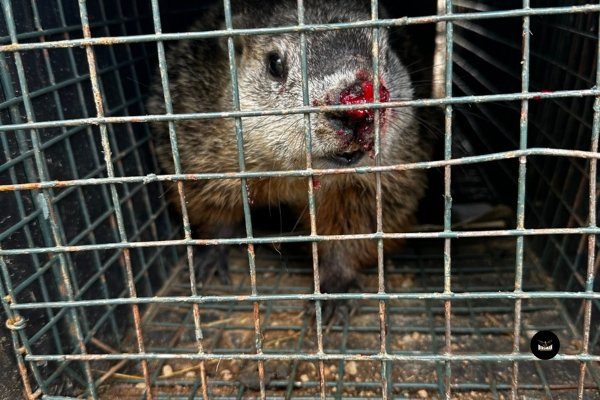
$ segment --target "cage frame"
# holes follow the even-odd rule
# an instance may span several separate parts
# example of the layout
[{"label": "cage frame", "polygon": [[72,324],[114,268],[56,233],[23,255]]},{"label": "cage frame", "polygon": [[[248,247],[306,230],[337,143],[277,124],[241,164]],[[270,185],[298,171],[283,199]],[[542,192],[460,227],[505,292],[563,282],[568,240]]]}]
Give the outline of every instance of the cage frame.
[{"label": "cage frame", "polygon": [[[529,0],[523,0],[522,9],[471,13],[453,13],[453,0],[445,0],[445,14],[393,19],[378,19],[378,0],[371,0],[371,20],[321,25],[304,24],[304,0],[298,0],[298,24],[293,26],[234,30],[230,0],[223,0],[226,30],[186,33],[162,33],[158,0],[151,0],[154,34],[92,37],[86,0],[78,0],[83,38],[21,43],[15,27],[11,0],[1,0],[11,44],[0,44],[0,55],[9,54],[14,58],[27,122],[0,126],[0,133],[30,132],[35,160],[34,173],[39,181],[0,185],[0,192],[28,191],[37,194],[41,209],[48,217],[53,245],[29,248],[0,248],[1,296],[20,372],[28,397],[55,398],[45,393],[43,378],[37,372],[36,361],[83,362],[89,396],[98,399],[97,386],[88,363],[95,360],[136,361],[142,366],[146,398],[151,399],[152,383],[148,366],[150,360],[187,359],[201,362],[202,398],[209,399],[205,360],[236,359],[257,361],[260,380],[260,397],[266,398],[264,362],[271,360],[305,360],[319,362],[321,399],[327,397],[323,370],[325,361],[375,361],[381,363],[381,389],[383,398],[389,397],[388,367],[391,361],[443,362],[445,366],[444,397],[452,396],[451,363],[455,361],[504,361],[512,363],[511,396],[516,398],[519,385],[518,362],[535,360],[534,356],[520,352],[521,302],[525,299],[579,299],[584,302],[583,349],[578,355],[557,355],[555,361],[580,361],[577,397],[584,397],[584,380],[587,362],[600,362],[600,355],[590,354],[589,344],[592,320],[592,302],[600,300],[600,295],[594,288],[598,226],[596,212],[598,141],[600,129],[600,58],[596,64],[596,88],[549,92],[529,91],[530,20],[533,16],[600,12],[600,4],[566,7],[531,8]],[[444,160],[381,166],[378,154],[375,166],[329,170],[312,169],[310,117],[314,113],[364,109],[366,105],[309,106],[306,36],[314,32],[337,29],[370,28],[374,31],[372,47],[373,71],[379,70],[377,37],[380,28],[445,22],[446,69],[444,77],[445,93],[443,98],[379,102],[379,82],[375,79],[375,100],[367,107],[374,109],[409,107],[444,107]],[[452,97],[453,24],[458,20],[522,17],[522,90],[517,93]],[[271,35],[298,32],[301,45],[303,106],[291,109],[240,111],[234,38],[239,35]],[[170,96],[164,42],[227,37],[228,52],[234,109],[230,111],[174,114]],[[525,215],[527,158],[533,156],[585,158],[590,164],[588,226],[575,228],[525,228]],[[502,160],[518,160],[517,228],[479,231],[458,231],[452,228],[451,167],[460,165],[477,164]],[[96,116],[48,121],[36,121],[21,54],[28,51],[80,47],[85,49],[96,110]],[[106,116],[94,50],[95,46],[156,42],[166,115]],[[444,169],[444,231],[388,233],[383,232],[380,173],[440,167]],[[376,211],[378,231],[368,234],[318,235],[316,227],[313,179],[326,174],[374,174],[377,181]],[[524,237],[541,235],[587,235],[588,249],[585,292],[548,291],[523,292]],[[311,230],[309,235],[256,238],[253,233],[246,179],[266,177],[306,177]],[[453,105],[508,101],[521,101],[520,147],[512,151],[456,158],[452,156]],[[516,238],[515,280],[513,291],[456,293],[452,291],[452,239],[507,236]],[[457,299],[514,299],[515,321],[513,351],[509,354],[453,354],[451,347],[451,304]],[[305,169],[285,171],[245,171],[242,118],[248,117],[303,114],[307,156]],[[144,241],[131,241],[126,232],[117,184],[176,182],[182,211],[183,239]],[[235,179],[240,181],[246,237],[223,239],[193,239],[185,201],[183,182],[209,179]],[[529,100],[583,97],[595,98],[590,151],[527,147]],[[110,243],[71,246],[64,244],[61,223],[55,215],[52,190],[56,188],[80,188],[88,185],[108,187],[119,238]],[[383,244],[384,239],[435,239],[444,239],[444,291],[437,293],[386,293]],[[445,349],[444,354],[418,355],[389,354],[386,347],[386,301],[403,299],[428,299],[444,301]],[[184,120],[227,118],[235,120],[239,173],[183,173],[177,147],[175,122]],[[372,239],[378,243],[378,293],[320,293],[317,243],[321,241]],[[116,177],[108,129],[112,124],[168,122],[175,173]],[[332,354],[324,352],[321,307],[322,301],[368,299],[379,302],[381,348],[379,353],[370,355]],[[37,130],[46,128],[97,127],[100,131],[107,177],[50,180],[43,159],[43,147]],[[315,354],[265,354],[262,349],[259,304],[278,300],[315,301],[318,350]],[[312,242],[312,263],[315,288],[313,294],[260,294],[257,288],[254,244]],[[190,296],[139,297],[137,293],[129,253],[135,249],[166,246],[185,247],[187,269],[190,275]],[[246,245],[252,293],[244,296],[203,296],[197,290],[193,246]],[[230,301],[252,303],[255,316],[255,354],[214,354],[204,352],[200,305]],[[77,299],[70,276],[70,265],[64,254],[100,250],[120,250],[124,256],[128,297],[87,300]],[[194,354],[146,353],[139,306],[143,304],[192,304],[198,353]],[[131,305],[138,353],[90,354],[76,308]],[[6,257],[37,254],[58,257],[67,300],[17,303]],[[26,321],[20,312],[34,309],[66,309],[71,316],[79,350],[72,354],[33,354],[24,330]],[[376,154],[380,147],[379,124],[375,122]],[[35,390],[30,380],[28,366],[39,388]]]}]

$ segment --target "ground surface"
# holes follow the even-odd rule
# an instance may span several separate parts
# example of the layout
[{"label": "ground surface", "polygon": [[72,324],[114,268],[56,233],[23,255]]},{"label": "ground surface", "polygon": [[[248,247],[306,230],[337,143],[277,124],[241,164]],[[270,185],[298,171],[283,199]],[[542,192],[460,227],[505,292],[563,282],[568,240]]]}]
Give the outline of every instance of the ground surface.
[{"label": "ground surface", "polygon": [[[452,301],[452,354],[494,353],[507,354],[513,350],[514,299],[478,300]],[[514,289],[515,238],[499,239],[457,240],[452,247],[452,288],[453,292],[509,291]],[[441,354],[444,350],[444,303],[436,300],[394,300],[386,303],[388,327],[386,346],[389,353],[403,355]],[[298,300],[259,303],[263,353],[284,355],[315,353],[318,342],[313,320],[304,302]],[[203,343],[205,352],[223,354],[256,354],[253,303],[238,301],[207,304],[201,307]],[[440,292],[443,288],[443,254],[440,242],[414,241],[403,254],[386,259],[386,291],[401,293],[423,293]],[[197,353],[197,349],[191,305],[160,305],[146,315],[144,329],[147,351],[159,353]],[[325,330],[323,338],[324,353],[361,354],[377,354],[380,349],[379,305],[377,301],[361,301],[354,304],[355,311],[351,317]],[[510,362],[478,362],[456,361],[451,363],[452,399],[509,399],[512,375]],[[519,362],[519,394],[525,399],[576,399],[579,366],[577,362]],[[257,293],[262,294],[311,293],[312,273],[310,262],[304,257],[287,257],[263,248],[257,250]],[[378,362],[335,361],[323,363],[327,397],[348,398],[381,398],[382,363]],[[316,361],[267,361],[264,366],[266,391],[268,398],[313,398],[319,396],[319,365]],[[442,398],[443,362],[388,362],[385,366],[391,395],[397,398]],[[523,300],[521,352],[529,351],[529,340],[536,331],[550,328],[561,338],[561,354],[575,354],[580,350],[576,327],[571,324],[558,301]],[[260,395],[257,362],[238,360],[209,360],[205,364],[211,398],[256,398]],[[199,386],[199,363],[170,360],[149,364],[155,380],[154,395],[158,398],[186,398],[201,397]],[[232,252],[231,261],[233,286],[223,286],[214,277],[203,290],[206,295],[251,294],[247,255],[240,250]],[[118,371],[101,391],[104,398],[140,398],[143,388],[140,369],[132,366]],[[550,290],[548,278],[528,260],[524,272],[524,290]],[[586,377],[587,399],[600,399],[600,376],[598,366],[592,365]],[[189,277],[183,269],[165,291],[165,295],[185,296],[189,294]],[[366,292],[376,292],[377,271],[365,271],[364,284]]]}]

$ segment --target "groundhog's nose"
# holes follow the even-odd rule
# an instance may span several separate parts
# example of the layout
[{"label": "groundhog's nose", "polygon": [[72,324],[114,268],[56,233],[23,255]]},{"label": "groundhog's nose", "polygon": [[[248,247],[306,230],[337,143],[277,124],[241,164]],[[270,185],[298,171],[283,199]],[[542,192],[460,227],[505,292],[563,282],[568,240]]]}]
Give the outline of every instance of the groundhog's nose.
[{"label": "groundhog's nose", "polygon": [[[363,151],[370,151],[374,143],[374,130],[375,110],[367,108],[361,108],[328,114],[334,123],[338,134],[343,140],[343,147],[347,147],[353,144],[357,144],[361,147]],[[362,79],[358,79],[355,83],[340,92],[338,104],[345,105],[350,105],[365,104],[368,108],[368,103],[374,102],[374,90],[372,81]],[[379,102],[385,102],[389,101],[390,95],[388,90],[383,83],[380,83],[379,90]]]},{"label": "groundhog's nose", "polygon": [[[339,102],[344,105],[366,104],[374,102],[374,92],[373,83],[370,81],[359,81],[347,88],[340,93]],[[370,109],[353,109],[345,112],[346,117],[356,122],[363,121],[372,122],[374,118],[374,110]],[[379,93],[379,102],[385,102],[389,101],[389,90],[380,82]]]}]

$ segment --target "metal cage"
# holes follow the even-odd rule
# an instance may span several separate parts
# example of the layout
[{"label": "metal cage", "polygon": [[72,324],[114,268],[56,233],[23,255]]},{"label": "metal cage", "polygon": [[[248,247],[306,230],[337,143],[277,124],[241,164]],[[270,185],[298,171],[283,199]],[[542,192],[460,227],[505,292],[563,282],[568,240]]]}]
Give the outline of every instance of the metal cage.
[{"label": "metal cage", "polygon": [[[598,138],[600,127],[599,4],[582,0],[445,0],[425,13],[378,18],[378,0],[372,0],[371,20],[314,27],[303,22],[303,0],[298,0],[298,26],[233,30],[230,0],[224,0],[226,30],[183,33],[181,21],[203,11],[204,2],[159,4],[159,0],[0,0],[0,295],[3,305],[0,362],[9,367],[0,372],[0,394],[23,393],[29,398],[371,398],[509,398],[600,399],[600,284],[594,278],[598,269],[597,182]],[[433,169],[443,176],[443,220],[439,226],[420,226],[412,232],[382,232],[380,212],[377,233],[331,237],[311,233],[279,237],[254,235],[245,181],[268,176],[306,176],[308,199],[313,199],[313,177],[334,172],[310,168],[296,171],[245,171],[242,124],[237,124],[240,171],[232,174],[188,173],[162,174],[155,159],[149,121],[168,122],[175,143],[174,122],[186,119],[231,118],[239,121],[252,115],[294,113],[308,115],[324,110],[309,104],[306,66],[303,71],[304,108],[240,111],[237,86],[233,86],[235,109],[216,113],[172,114],[164,47],[177,40],[228,37],[232,82],[236,83],[234,36],[298,32],[302,57],[306,57],[306,36],[320,30],[358,27],[377,29],[393,27],[439,27],[439,97],[375,104],[371,107],[441,107],[445,115],[443,156],[433,161],[344,171],[374,174],[412,168]],[[378,266],[366,271],[364,293],[326,294],[312,288],[316,273],[310,255],[274,254],[260,245],[358,239],[382,241],[386,238],[407,238],[406,251],[384,256],[381,244]],[[167,184],[182,189],[184,180],[237,179],[243,194],[247,236],[213,241],[192,238],[189,221],[169,208],[164,197]],[[230,288],[213,280],[200,287],[192,248],[219,243],[238,247],[231,257],[233,284]],[[561,340],[561,351],[553,360],[540,361],[529,352],[530,337],[539,330],[553,330]],[[357,302],[357,313],[340,325],[325,327],[320,314],[323,302],[346,298]],[[143,106],[156,68],[161,71],[167,114],[148,116]],[[460,210],[476,208],[485,202],[488,218],[457,222]],[[307,301],[315,301],[315,320],[304,311]],[[310,130],[305,132],[310,155]],[[329,106],[348,110],[358,106]]]}]

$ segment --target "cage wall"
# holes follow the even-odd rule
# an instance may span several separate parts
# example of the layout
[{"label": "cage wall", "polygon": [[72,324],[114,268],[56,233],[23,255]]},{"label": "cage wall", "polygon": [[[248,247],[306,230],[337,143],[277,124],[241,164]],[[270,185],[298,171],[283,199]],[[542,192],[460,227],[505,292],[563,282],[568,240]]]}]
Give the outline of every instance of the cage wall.
[{"label": "cage wall", "polygon": [[[100,1],[1,1],[0,46],[0,206],[0,264],[4,349],[0,359],[15,366],[4,370],[6,390],[25,391],[29,397],[156,398],[508,398],[522,395],[537,398],[600,398],[600,352],[598,260],[595,187],[599,121],[597,75],[599,5],[588,1],[446,1],[438,16],[434,2],[405,6],[386,1],[392,18],[373,22],[373,26],[406,26],[425,54],[433,50],[433,33],[439,24],[448,64],[436,82],[448,91],[442,98],[409,102],[413,107],[440,107],[447,124],[437,129],[442,141],[436,160],[415,167],[431,169],[432,205],[421,214],[436,214],[434,220],[398,235],[408,238],[405,252],[385,256],[385,265],[366,271],[363,293],[333,294],[314,293],[310,254],[272,253],[268,245],[290,241],[310,242],[310,235],[236,239],[231,261],[232,286],[223,286],[215,276],[203,285],[194,281],[199,258],[188,255],[208,242],[190,237],[186,220],[167,204],[166,195],[183,178],[164,174],[156,161],[149,121],[167,116],[148,116],[144,105],[161,59],[161,46],[169,47],[195,18],[216,2]],[[349,319],[328,327],[305,311],[304,303],[318,303],[350,298],[359,308]],[[542,328],[555,331],[561,339],[561,352],[553,361],[539,362],[529,352],[529,338]],[[256,254],[247,252],[246,243],[256,243]],[[266,34],[259,29],[247,34]]]},{"label": "cage wall", "polygon": [[[91,245],[129,240],[133,241],[170,240],[178,234],[163,198],[163,188],[157,183],[141,182],[132,184],[59,187],[28,191],[3,192],[1,201],[3,212],[1,232],[2,249]],[[157,169],[148,127],[128,123],[108,126],[105,138],[97,125],[82,124],[2,131],[2,185],[30,182],[133,176]],[[3,258],[4,280],[3,296],[10,296],[12,302],[117,298],[130,294],[129,282],[140,296],[153,296],[171,272],[170,267],[180,256],[180,248],[157,247],[126,250],[116,248],[65,254],[53,253],[24,254]],[[38,121],[57,121],[98,116],[85,51],[80,47],[35,50],[19,54],[2,52],[0,59],[2,82],[0,113],[3,126]],[[128,327],[132,326],[132,314],[117,305],[86,309],[40,309],[25,313],[26,325],[20,333],[24,346],[34,353],[68,354],[92,346],[93,338],[99,337],[108,345],[120,348]],[[124,116],[144,114],[145,86],[153,73],[155,46],[129,45],[97,48],[97,72],[105,115]],[[0,30],[3,46],[14,39],[27,44],[83,38],[79,9],[75,2],[35,2],[2,2],[3,15]],[[142,2],[90,2],[90,33],[95,36],[120,36],[140,34],[147,31],[150,18],[148,7]],[[71,363],[46,363],[30,369],[31,379],[40,379],[39,389],[46,394],[57,393],[85,381],[85,373]],[[7,358],[6,363],[15,367],[3,369],[4,383],[10,386],[16,380],[8,379],[17,369],[12,357]],[[108,148],[112,172],[107,171]],[[133,276],[129,281],[125,277],[128,267]],[[7,345],[11,335],[4,331]]]},{"label": "cage wall", "polygon": [[[575,95],[546,100],[536,95],[528,104],[527,147],[587,151],[595,151],[593,128],[594,112],[594,97],[580,96],[580,91],[595,87],[598,21],[593,14],[569,15],[558,14],[545,17],[537,16],[531,17],[529,91],[547,94],[563,91],[572,91]],[[521,20],[510,18],[502,21],[461,21],[456,24],[456,48],[454,85],[458,95],[497,94],[518,91],[522,81],[520,71],[522,48]],[[581,228],[594,225],[592,211],[597,212],[596,193],[590,193],[590,162],[584,159],[564,157],[532,157],[527,171],[525,227],[542,229],[563,228]],[[555,290],[580,291],[592,288],[587,275],[589,255],[598,249],[589,246],[589,237],[585,235],[550,235],[526,239],[526,247],[539,258],[538,262],[550,272]],[[458,111],[457,129],[466,137],[475,154],[486,154],[492,151],[510,151],[521,146],[518,127],[521,110],[520,102],[508,101],[477,105],[477,113]],[[495,198],[509,205],[517,196],[517,164],[486,167],[485,174],[490,186],[499,187],[492,182],[507,181],[500,191],[495,190]],[[501,9],[519,9],[520,2],[477,3],[457,1],[456,6],[460,12],[485,12]],[[576,315],[575,320],[581,323],[584,310],[577,302],[567,302],[566,306]],[[537,1],[531,3],[531,7],[552,7],[564,5],[563,2]],[[596,279],[593,290],[597,291],[599,283]],[[595,305],[593,313],[599,312]]]}]

